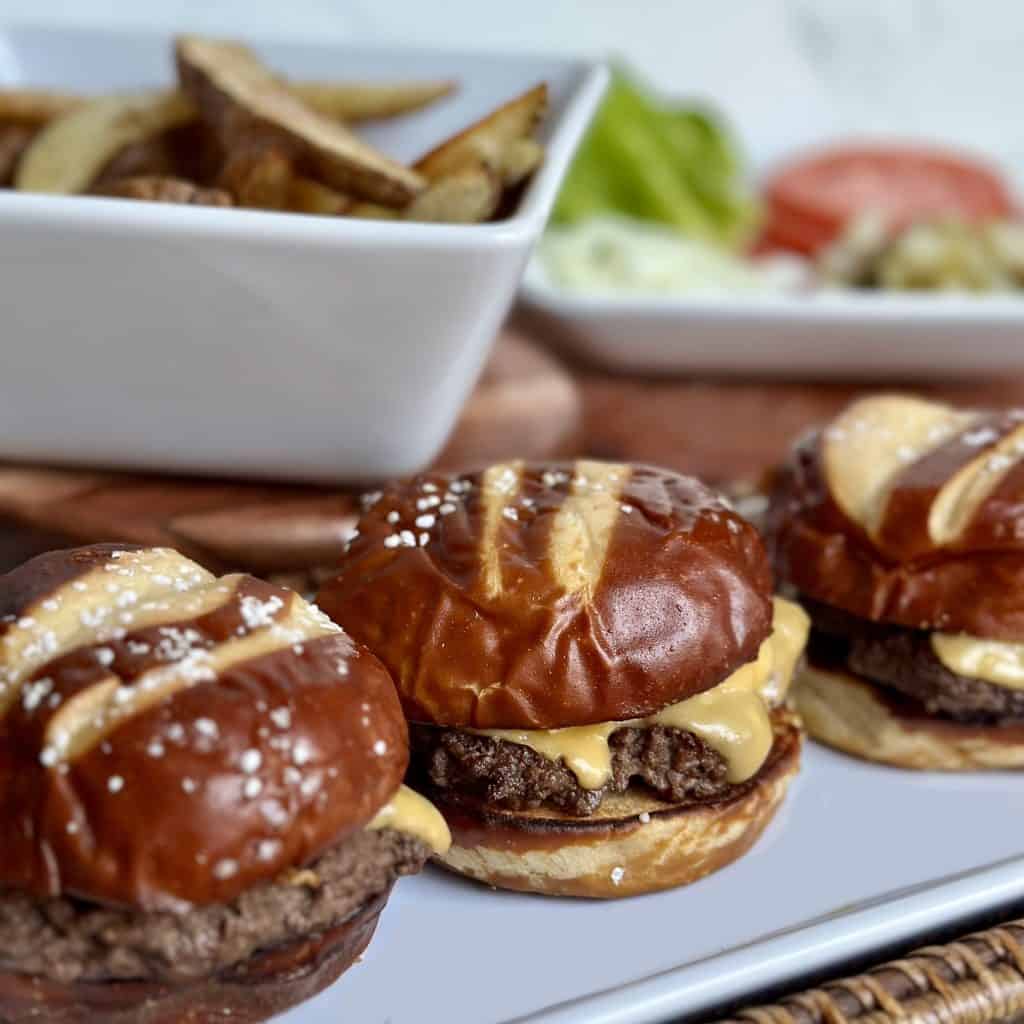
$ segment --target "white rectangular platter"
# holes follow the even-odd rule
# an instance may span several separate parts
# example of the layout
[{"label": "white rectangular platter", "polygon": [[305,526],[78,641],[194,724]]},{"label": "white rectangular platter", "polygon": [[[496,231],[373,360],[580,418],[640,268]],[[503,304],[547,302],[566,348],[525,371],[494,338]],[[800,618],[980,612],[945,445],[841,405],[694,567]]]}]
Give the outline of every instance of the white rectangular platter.
[{"label": "white rectangular platter", "polygon": [[804,768],[781,814],[751,853],[737,864],[686,889],[604,904],[494,892],[434,870],[399,882],[364,959],[322,996],[280,1019],[287,1024],[333,1024],[342,1019],[368,1024],[487,1024],[512,1021],[551,1024],[642,1024],[705,1016],[714,1007],[925,933],[1024,898],[1024,786],[1014,773],[944,776],[875,767],[812,745],[805,752]]},{"label": "white rectangular platter", "polygon": [[645,296],[574,293],[548,283],[535,257],[528,268],[521,291],[523,305],[542,335],[573,356],[617,371],[659,375],[690,373],[826,378],[949,379],[995,375],[1005,371],[1024,371],[1024,297],[862,292],[718,296]]}]

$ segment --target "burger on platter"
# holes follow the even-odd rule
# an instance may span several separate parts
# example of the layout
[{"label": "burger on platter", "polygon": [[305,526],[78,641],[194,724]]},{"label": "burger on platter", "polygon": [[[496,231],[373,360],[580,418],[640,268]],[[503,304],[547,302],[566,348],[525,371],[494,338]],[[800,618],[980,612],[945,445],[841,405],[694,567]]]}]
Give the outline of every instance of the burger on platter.
[{"label": "burger on platter", "polygon": [[787,685],[804,646],[808,621],[798,606],[773,596],[768,558],[757,532],[701,483],[657,468],[590,461],[561,464],[502,463],[466,476],[426,474],[371,497],[337,577],[327,582],[317,599],[323,610],[381,659],[394,677],[411,727],[411,783],[434,800],[452,828],[453,845],[440,859],[448,868],[493,886],[558,895],[617,897],[683,885],[722,867],[748,851],[777,810],[798,768],[802,731],[786,700]]}]

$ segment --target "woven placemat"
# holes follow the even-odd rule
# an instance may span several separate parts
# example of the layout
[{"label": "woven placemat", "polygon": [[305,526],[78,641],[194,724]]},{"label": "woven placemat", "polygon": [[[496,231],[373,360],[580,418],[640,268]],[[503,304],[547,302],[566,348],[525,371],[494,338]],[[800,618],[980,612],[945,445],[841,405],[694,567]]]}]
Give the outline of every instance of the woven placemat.
[{"label": "woven placemat", "polygon": [[947,944],[929,946],[861,973],[780,998],[777,1003],[743,1009],[722,1020],[720,1024],[941,1024],[1002,1024],[1024,1020],[1024,917],[964,937]]}]

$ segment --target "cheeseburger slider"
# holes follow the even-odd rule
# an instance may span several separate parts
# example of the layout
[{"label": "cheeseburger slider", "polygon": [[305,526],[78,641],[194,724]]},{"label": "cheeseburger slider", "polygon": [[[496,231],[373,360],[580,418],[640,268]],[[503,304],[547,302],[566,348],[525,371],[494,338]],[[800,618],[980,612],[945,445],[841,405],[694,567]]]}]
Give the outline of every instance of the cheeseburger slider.
[{"label": "cheeseburger slider", "polygon": [[0,579],[0,1021],[159,1023],[261,1020],[314,994],[335,979],[365,949],[395,877],[417,871],[429,854],[446,850],[447,829],[434,808],[400,784],[407,763],[407,730],[390,678],[378,661],[297,594],[246,576],[215,577],[171,549],[98,546],[41,555]]},{"label": "cheeseburger slider", "polygon": [[1024,412],[965,411],[912,397],[882,394],[856,401],[829,425],[800,443],[780,478],[768,517],[779,579],[797,591],[814,621],[808,663],[796,686],[797,702],[813,736],[857,756],[911,768],[950,770],[1024,766]]},{"label": "cheeseburger slider", "polygon": [[459,478],[430,473],[382,493],[364,513],[339,575],[319,595],[324,610],[381,658],[394,675],[412,728],[412,780],[438,803],[454,834],[444,865],[491,885],[550,894],[602,897],[630,895],[685,884],[724,866],[749,849],[775,812],[798,768],[801,734],[784,693],[806,637],[806,617],[796,605],[773,599],[767,555],[755,530],[697,481],[657,469],[580,460],[574,464],[534,465],[512,462]]}]

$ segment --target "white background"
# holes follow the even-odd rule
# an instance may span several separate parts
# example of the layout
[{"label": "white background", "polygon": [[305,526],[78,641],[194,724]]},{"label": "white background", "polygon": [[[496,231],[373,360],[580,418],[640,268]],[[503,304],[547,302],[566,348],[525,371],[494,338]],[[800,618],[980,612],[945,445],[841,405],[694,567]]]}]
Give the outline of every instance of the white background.
[{"label": "white background", "polygon": [[672,2],[605,0],[450,0],[441,3],[423,0],[177,0],[0,0],[0,22],[141,26],[285,37],[392,42],[449,47],[523,48],[625,56],[665,90],[711,97],[731,114],[751,148],[767,158],[822,128],[853,134],[915,134],[986,150],[1020,168],[1024,166],[1024,128],[1018,105],[1024,89],[1024,3],[1014,0],[676,0]]}]

